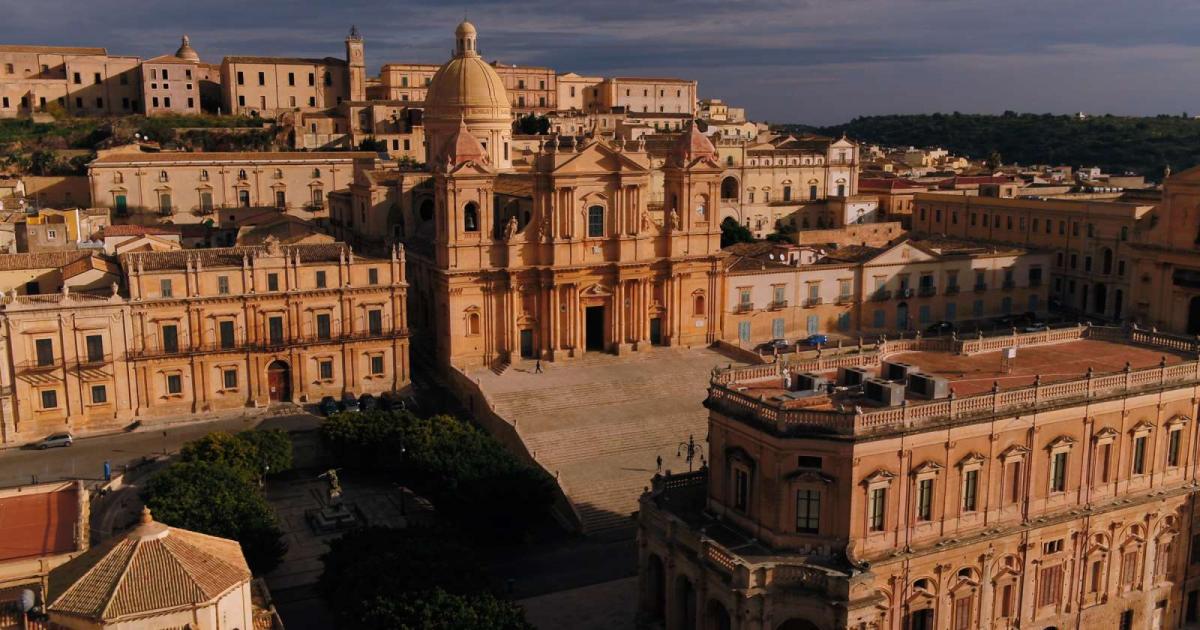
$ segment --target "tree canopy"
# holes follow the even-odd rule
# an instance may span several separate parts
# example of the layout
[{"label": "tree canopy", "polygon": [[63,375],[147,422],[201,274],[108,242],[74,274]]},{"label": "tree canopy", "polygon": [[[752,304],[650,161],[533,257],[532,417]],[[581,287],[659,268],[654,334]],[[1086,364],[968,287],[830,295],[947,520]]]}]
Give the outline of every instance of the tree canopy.
[{"label": "tree canopy", "polygon": [[255,480],[268,473],[276,474],[290,469],[293,464],[293,449],[291,439],[285,431],[277,429],[259,431],[253,430],[243,431],[237,434],[221,431],[210,433],[200,439],[187,443],[180,452],[183,461],[202,461],[222,464],[232,467],[248,479]]},{"label": "tree canopy", "polygon": [[724,248],[737,243],[752,242],[755,240],[749,228],[741,224],[732,217],[727,217],[720,223],[721,233],[720,246]]},{"label": "tree canopy", "polygon": [[241,546],[252,571],[259,574],[268,572],[278,565],[287,549],[274,513],[255,485],[239,470],[224,463],[204,461],[192,461],[174,464],[149,480],[141,494],[144,502],[152,510],[155,519],[166,524],[215,536],[237,540]]}]

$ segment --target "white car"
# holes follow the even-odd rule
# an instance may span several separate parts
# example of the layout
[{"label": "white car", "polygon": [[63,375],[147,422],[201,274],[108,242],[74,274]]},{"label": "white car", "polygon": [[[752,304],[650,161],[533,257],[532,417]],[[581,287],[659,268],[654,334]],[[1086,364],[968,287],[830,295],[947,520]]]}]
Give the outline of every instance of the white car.
[{"label": "white car", "polygon": [[69,433],[64,432],[53,434],[34,444],[38,450],[43,450],[54,447],[70,447],[73,443],[73,436]]}]

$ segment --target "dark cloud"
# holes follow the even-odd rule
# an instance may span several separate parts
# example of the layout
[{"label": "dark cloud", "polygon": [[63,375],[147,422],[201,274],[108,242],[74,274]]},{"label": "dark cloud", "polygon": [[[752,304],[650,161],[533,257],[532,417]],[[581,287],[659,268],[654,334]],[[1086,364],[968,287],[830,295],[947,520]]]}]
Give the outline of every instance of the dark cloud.
[{"label": "dark cloud", "polygon": [[375,67],[385,62],[438,62],[449,56],[454,25],[466,15],[480,28],[481,49],[488,58],[592,74],[668,74],[700,80],[701,93],[746,106],[753,117],[821,123],[839,122],[856,115],[898,111],[1082,111],[1145,114],[1200,109],[1200,59],[1194,34],[1200,31],[1200,5],[1190,0],[735,0],[613,0],[606,2],[575,0],[484,0],[475,2],[352,0],[324,2],[209,0],[201,6],[180,0],[39,0],[0,0],[1,42],[107,46],[113,53],[153,56],[174,50],[180,35],[187,32],[204,59],[216,61],[225,54],[341,55],[341,40],[351,24],[357,24],[367,40],[368,61]]}]

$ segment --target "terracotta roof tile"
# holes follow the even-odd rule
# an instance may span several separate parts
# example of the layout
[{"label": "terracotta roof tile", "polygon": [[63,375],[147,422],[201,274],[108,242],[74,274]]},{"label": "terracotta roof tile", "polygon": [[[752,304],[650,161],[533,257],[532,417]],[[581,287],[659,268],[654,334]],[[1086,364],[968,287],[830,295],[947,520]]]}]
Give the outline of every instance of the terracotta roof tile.
[{"label": "terracotta roof tile", "polygon": [[181,234],[180,226],[135,225],[129,224],[121,224],[119,225],[111,225],[102,229],[100,233],[100,238],[111,237],[136,236],[153,234],[158,235]]},{"label": "terracotta roof tile", "polygon": [[28,269],[55,268],[61,268],[77,259],[90,256],[92,252],[75,250],[64,251],[9,254],[0,254],[0,271],[8,271]]}]

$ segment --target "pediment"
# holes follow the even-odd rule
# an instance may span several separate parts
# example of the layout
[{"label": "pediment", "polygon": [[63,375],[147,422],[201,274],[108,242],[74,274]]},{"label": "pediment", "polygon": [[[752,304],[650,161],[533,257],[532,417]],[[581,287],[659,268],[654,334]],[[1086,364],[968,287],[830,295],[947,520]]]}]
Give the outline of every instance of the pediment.
[{"label": "pediment", "polygon": [[1119,434],[1117,430],[1106,426],[1097,431],[1094,436],[1095,440],[1115,439]]},{"label": "pediment", "polygon": [[586,145],[577,153],[567,160],[556,167],[553,172],[557,175],[572,174],[607,173],[619,172],[624,173],[643,173],[648,172],[649,168],[630,157],[616,150],[604,142],[597,141]]},{"label": "pediment", "polygon": [[932,461],[926,461],[911,470],[913,475],[932,474],[939,473],[943,468],[942,464]]},{"label": "pediment", "polygon": [[1029,454],[1030,449],[1020,444],[1014,444],[1003,450],[1000,454],[1000,459],[1007,459],[1020,457],[1024,457]]},{"label": "pediment", "polygon": [[933,261],[936,257],[914,246],[910,242],[905,241],[899,243],[877,255],[868,261],[868,265],[889,265]]},{"label": "pediment", "polygon": [[889,483],[894,479],[896,475],[889,471],[883,469],[879,469],[874,472],[863,479],[863,484],[872,485],[883,483]]},{"label": "pediment", "polygon": [[983,455],[977,452],[971,452],[958,461],[957,465],[960,467],[965,467],[975,465],[982,465],[985,459]]},{"label": "pediment", "polygon": [[789,473],[784,477],[791,482],[804,482],[821,483],[826,485],[834,483],[834,478],[817,470],[809,469],[800,469]]},{"label": "pediment", "polygon": [[592,284],[581,291],[580,296],[583,297],[607,297],[612,295],[610,290],[602,285],[598,284]]},{"label": "pediment", "polygon": [[460,164],[454,166],[447,170],[448,175],[462,176],[477,175],[494,175],[495,173],[492,169],[483,163],[472,160],[468,160]]},{"label": "pediment", "polygon": [[1047,444],[1047,449],[1052,450],[1063,448],[1071,448],[1077,441],[1069,436],[1063,435],[1057,437]]}]

